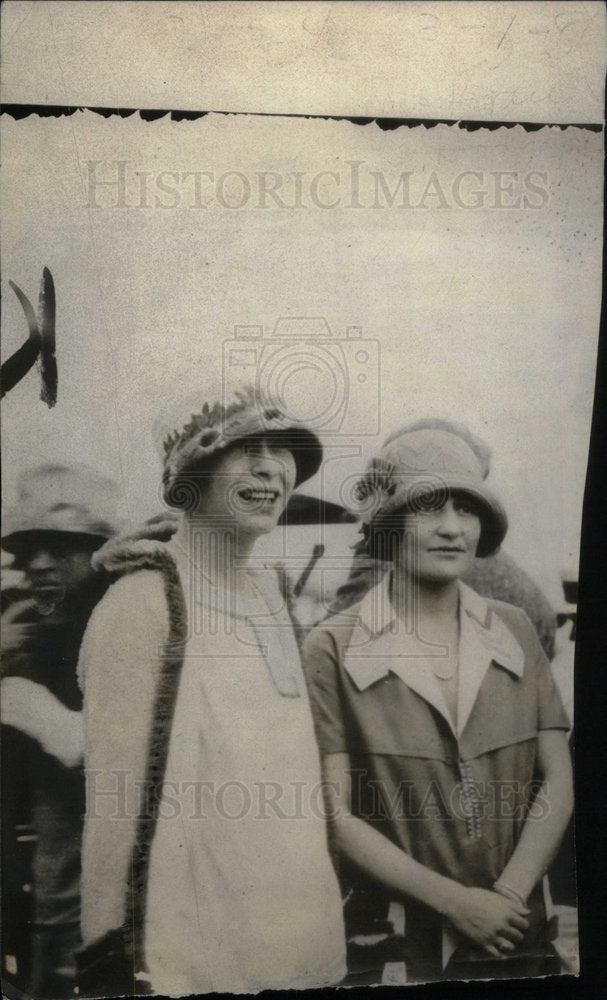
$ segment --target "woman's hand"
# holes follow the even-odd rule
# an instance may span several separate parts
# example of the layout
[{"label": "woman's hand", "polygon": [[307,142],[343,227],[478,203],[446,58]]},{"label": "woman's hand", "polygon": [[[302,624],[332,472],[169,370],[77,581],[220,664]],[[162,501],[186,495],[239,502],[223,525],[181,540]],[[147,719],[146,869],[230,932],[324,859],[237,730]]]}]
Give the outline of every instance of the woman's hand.
[{"label": "woman's hand", "polygon": [[522,940],[529,923],[526,917],[529,909],[495,892],[477,888],[460,887],[446,916],[457,930],[494,957],[513,950]]},{"label": "woman's hand", "polygon": [[409,896],[437,911],[448,919],[457,931],[496,958],[513,950],[522,940],[529,923],[525,916],[531,911],[524,906],[492,891],[476,888],[469,888],[422,865],[367,822],[353,815],[351,811],[351,773],[349,757],[343,753],[327,754],[324,759],[324,772],[331,814],[333,818],[337,847],[363,870],[400,895]]}]

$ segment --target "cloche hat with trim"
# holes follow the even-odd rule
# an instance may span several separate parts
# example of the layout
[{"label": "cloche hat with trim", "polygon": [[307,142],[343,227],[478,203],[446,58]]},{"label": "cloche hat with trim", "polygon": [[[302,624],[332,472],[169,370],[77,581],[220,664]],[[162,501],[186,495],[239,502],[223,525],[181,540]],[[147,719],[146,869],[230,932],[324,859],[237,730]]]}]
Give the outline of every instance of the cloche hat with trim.
[{"label": "cloche hat with trim", "polygon": [[201,468],[219,453],[238,441],[261,434],[281,437],[282,444],[292,452],[296,466],[296,487],[314,475],[320,466],[322,459],[322,445],[315,433],[299,421],[285,414],[251,386],[234,389],[229,400],[205,402],[198,413],[191,413],[182,426],[165,435],[158,443],[162,456],[164,468],[162,477],[164,498],[169,506],[178,506],[179,480],[184,473],[197,468]]},{"label": "cloche hat with trim", "polygon": [[478,506],[481,523],[481,533],[477,550],[477,556],[488,556],[497,551],[506,534],[508,525],[506,513],[501,503],[486,485],[483,465],[475,452],[459,435],[442,430],[422,429],[404,432],[391,438],[369,465],[357,488],[358,500],[365,509],[363,515],[370,553],[378,549],[377,539],[388,530],[398,528],[402,525],[401,514],[407,511],[423,511],[453,490],[470,496]]}]

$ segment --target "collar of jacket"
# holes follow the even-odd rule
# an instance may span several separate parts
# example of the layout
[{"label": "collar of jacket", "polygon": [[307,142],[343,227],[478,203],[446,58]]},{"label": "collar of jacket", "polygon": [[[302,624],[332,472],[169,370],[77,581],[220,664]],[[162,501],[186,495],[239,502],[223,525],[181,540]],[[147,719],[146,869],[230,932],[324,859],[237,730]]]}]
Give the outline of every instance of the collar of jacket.
[{"label": "collar of jacket", "polygon": [[522,677],[524,666],[524,652],[515,637],[487,600],[460,582],[459,588],[460,645],[457,722],[456,727],[432,668],[444,653],[443,647],[424,642],[417,633],[413,623],[401,622],[395,615],[390,598],[390,578],[389,574],[365,596],[358,609],[358,619],[344,654],[344,668],[360,692],[392,672],[441,713],[456,736],[461,735],[469,719],[481,685],[489,666],[494,663],[518,678]]}]

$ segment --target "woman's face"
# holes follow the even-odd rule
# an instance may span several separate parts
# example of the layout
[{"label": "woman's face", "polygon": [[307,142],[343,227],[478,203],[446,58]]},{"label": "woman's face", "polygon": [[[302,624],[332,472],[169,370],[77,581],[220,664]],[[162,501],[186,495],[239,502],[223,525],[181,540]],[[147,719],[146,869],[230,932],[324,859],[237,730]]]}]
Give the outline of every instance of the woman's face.
[{"label": "woman's face", "polygon": [[234,443],[220,455],[209,474],[209,480],[202,491],[196,514],[212,521],[215,517],[219,524],[225,524],[226,515],[241,534],[256,537],[271,531],[276,525],[294,487],[296,476],[296,464],[292,452],[281,443],[280,439],[269,436],[257,436],[243,439]]},{"label": "woman's face", "polygon": [[397,561],[404,564],[407,574],[423,582],[433,584],[448,583],[458,579],[471,565],[475,557],[481,533],[481,521],[474,500],[465,495],[454,492],[445,500],[438,501],[436,506],[404,515],[404,530]]}]

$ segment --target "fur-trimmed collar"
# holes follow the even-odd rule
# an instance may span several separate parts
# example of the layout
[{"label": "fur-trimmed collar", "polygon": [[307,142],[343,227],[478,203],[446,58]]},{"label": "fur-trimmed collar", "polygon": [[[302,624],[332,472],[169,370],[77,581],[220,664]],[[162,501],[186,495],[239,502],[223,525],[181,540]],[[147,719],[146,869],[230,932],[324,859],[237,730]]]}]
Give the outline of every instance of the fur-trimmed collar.
[{"label": "fur-trimmed collar", "polygon": [[[92,565],[97,570],[102,569],[115,576],[146,569],[165,571],[174,565],[173,557],[166,544],[172,539],[179,527],[179,516],[168,513],[156,517],[146,522],[137,530],[112,538],[92,555]],[[296,616],[295,601],[292,584],[284,564],[278,562],[271,564],[277,576],[279,590],[287,608],[294,630],[297,643],[300,651],[305,637],[305,631]]]},{"label": "fur-trimmed collar", "polygon": [[97,570],[102,569],[111,574],[120,574],[142,569],[164,569],[167,560],[172,558],[166,547],[167,543],[177,531],[179,520],[177,516],[167,514],[166,517],[159,517],[147,522],[138,530],[112,538],[93,554],[92,566]]}]

